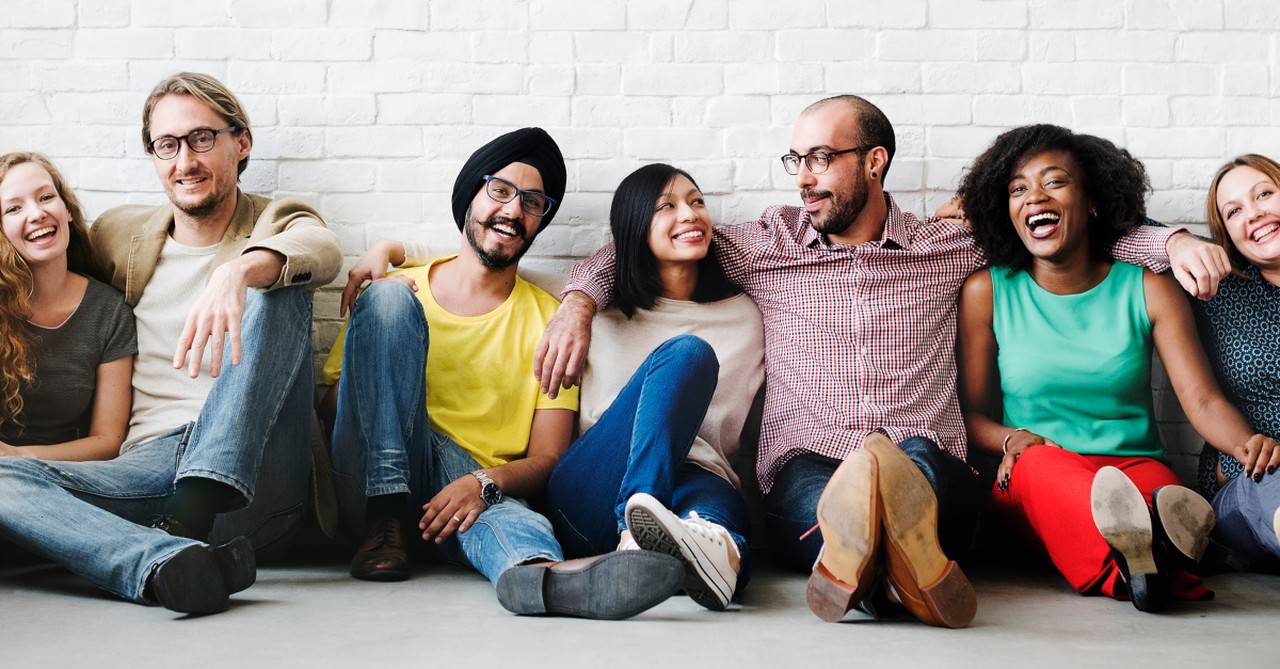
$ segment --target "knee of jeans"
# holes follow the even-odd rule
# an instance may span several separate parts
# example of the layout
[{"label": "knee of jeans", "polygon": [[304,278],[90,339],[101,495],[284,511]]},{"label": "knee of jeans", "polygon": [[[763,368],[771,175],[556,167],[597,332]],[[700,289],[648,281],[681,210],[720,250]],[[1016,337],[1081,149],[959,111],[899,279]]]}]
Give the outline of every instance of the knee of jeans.
[{"label": "knee of jeans", "polygon": [[686,368],[696,372],[714,375],[718,374],[719,364],[716,354],[711,345],[701,338],[691,334],[683,334],[671,338],[664,342],[655,352],[661,352],[679,359]]},{"label": "knee of jeans", "polygon": [[415,315],[422,316],[422,308],[410,288],[397,281],[380,281],[370,285],[358,298],[352,316],[353,320],[359,318],[362,322],[378,327],[384,326],[402,328],[412,321],[406,318]]}]

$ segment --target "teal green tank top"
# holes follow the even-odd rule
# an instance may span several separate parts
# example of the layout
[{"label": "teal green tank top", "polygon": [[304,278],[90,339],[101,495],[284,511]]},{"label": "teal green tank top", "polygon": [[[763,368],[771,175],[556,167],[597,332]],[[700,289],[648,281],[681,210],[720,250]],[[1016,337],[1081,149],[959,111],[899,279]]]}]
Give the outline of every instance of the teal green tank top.
[{"label": "teal green tank top", "polygon": [[1151,386],[1152,339],[1143,286],[1143,269],[1117,261],[1101,284],[1081,294],[1055,295],[1041,288],[1026,271],[995,267],[990,268],[993,290],[993,328],[996,339],[1005,425],[1024,428],[1051,439],[1068,449],[1082,454],[1140,456],[1163,459],[1164,449],[1155,424]]}]

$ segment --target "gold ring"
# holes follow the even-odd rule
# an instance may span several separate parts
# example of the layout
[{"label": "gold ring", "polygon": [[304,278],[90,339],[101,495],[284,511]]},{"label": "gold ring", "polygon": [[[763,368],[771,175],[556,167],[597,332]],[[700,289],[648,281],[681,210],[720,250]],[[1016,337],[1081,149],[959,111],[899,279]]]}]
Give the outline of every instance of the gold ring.
[{"label": "gold ring", "polygon": [[453,521],[459,524],[461,524],[462,521],[455,515],[453,515],[452,518]]}]

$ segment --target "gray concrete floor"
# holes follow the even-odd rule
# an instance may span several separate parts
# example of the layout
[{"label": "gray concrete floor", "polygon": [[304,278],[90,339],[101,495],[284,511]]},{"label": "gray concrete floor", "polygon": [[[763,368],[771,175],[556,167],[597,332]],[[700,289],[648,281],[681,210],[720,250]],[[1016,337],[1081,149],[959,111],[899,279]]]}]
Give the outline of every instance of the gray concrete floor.
[{"label": "gray concrete floor", "polygon": [[1159,615],[1142,614],[1126,603],[1074,594],[1056,574],[1040,569],[1014,571],[981,565],[968,567],[980,600],[974,626],[965,630],[934,629],[918,623],[872,621],[853,613],[841,624],[823,623],[809,612],[804,601],[805,578],[760,565],[743,606],[724,613],[708,612],[680,595],[631,620],[618,622],[512,616],[499,606],[488,583],[477,574],[452,566],[422,564],[408,583],[386,584],[360,582],[346,576],[343,555],[321,548],[281,565],[262,567],[256,586],[235,597],[230,612],[202,618],[186,618],[161,609],[124,603],[55,567],[0,571],[0,668],[83,666],[144,668],[197,666],[418,667],[648,667],[657,665],[723,667],[867,666],[1034,667],[1274,667],[1280,621],[1280,577],[1233,573],[1208,580],[1218,593],[1214,601],[1180,604]]}]

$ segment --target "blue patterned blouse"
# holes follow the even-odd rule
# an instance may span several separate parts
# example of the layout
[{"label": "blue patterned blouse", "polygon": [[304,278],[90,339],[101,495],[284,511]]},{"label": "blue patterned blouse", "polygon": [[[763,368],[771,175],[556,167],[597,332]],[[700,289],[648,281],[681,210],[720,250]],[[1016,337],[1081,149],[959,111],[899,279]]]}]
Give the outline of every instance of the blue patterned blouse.
[{"label": "blue patterned blouse", "polygon": [[[1280,438],[1280,287],[1267,282],[1253,266],[1246,270],[1247,278],[1229,276],[1221,282],[1217,295],[1209,301],[1199,303],[1208,326],[1204,343],[1210,359],[1214,362],[1225,393],[1258,433]],[[1243,465],[1206,444],[1201,454],[1198,481],[1203,494],[1212,498],[1219,490],[1215,470],[1219,460],[1225,477],[1234,478],[1243,473]]]}]

